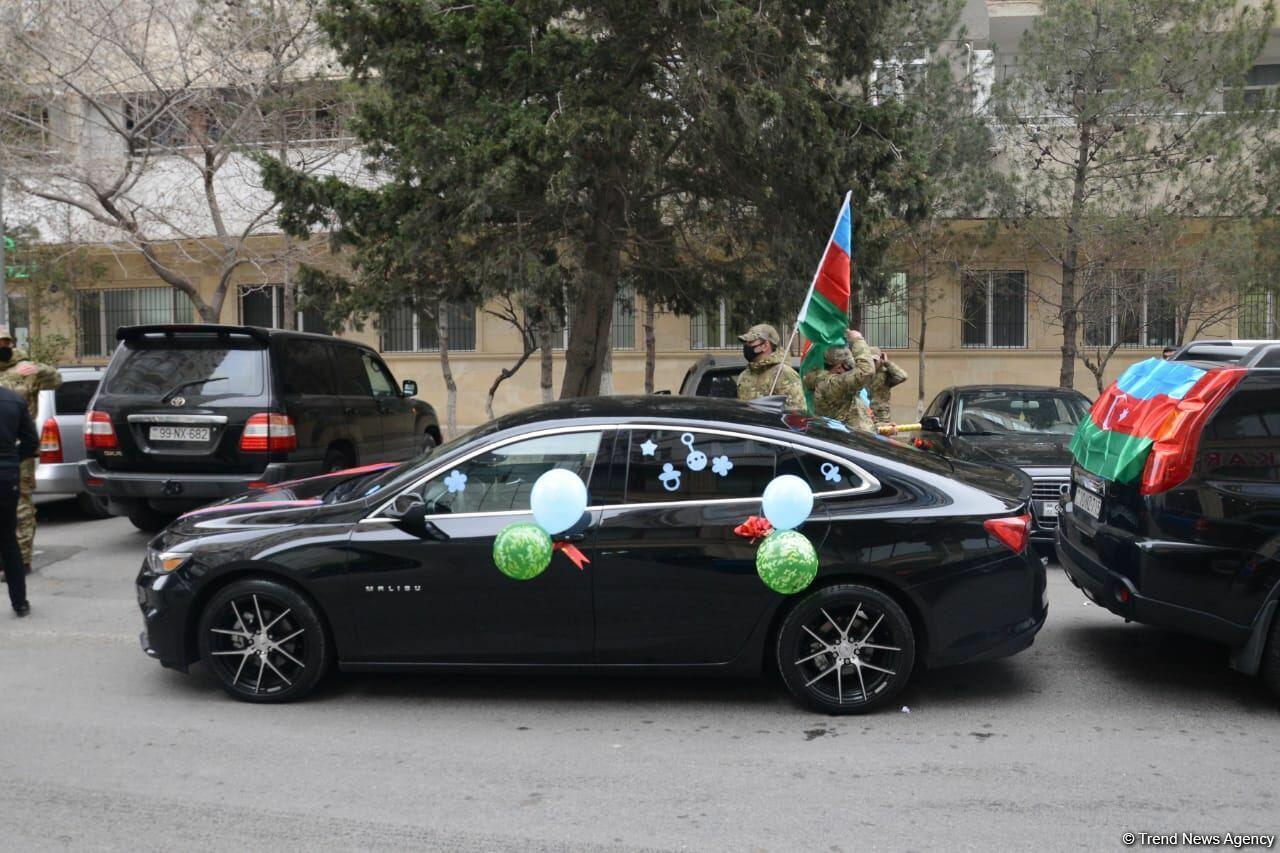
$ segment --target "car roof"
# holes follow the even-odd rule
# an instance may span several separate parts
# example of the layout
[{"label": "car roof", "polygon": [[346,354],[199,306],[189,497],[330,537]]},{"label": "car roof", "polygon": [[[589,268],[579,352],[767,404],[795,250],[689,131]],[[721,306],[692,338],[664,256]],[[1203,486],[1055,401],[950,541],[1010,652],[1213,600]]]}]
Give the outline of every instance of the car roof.
[{"label": "car roof", "polygon": [[779,428],[781,410],[766,405],[756,406],[730,399],[671,395],[621,395],[617,396],[588,397],[557,401],[528,408],[500,417],[493,422],[494,431],[503,431],[533,425],[545,426],[548,422],[557,420],[588,421],[635,421],[672,419],[696,421],[715,421],[762,428]]},{"label": "car roof", "polygon": [[982,392],[1013,391],[1017,392],[1028,391],[1039,391],[1055,393],[1084,395],[1075,389],[1057,386],[1022,384],[971,384],[965,385],[952,386],[946,390],[953,392]]},{"label": "car roof", "polygon": [[242,326],[222,324],[155,324],[149,325],[123,326],[117,329],[116,340],[135,339],[147,336],[175,336],[183,334],[214,335],[242,335],[252,337],[264,343],[272,339],[293,338],[329,342],[370,349],[368,345],[347,339],[321,334],[253,326]]}]

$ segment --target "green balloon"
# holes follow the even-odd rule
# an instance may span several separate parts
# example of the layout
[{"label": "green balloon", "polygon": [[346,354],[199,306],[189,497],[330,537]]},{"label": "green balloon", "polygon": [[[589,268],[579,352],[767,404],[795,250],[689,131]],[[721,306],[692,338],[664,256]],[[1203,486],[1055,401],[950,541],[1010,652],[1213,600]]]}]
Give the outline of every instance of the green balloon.
[{"label": "green balloon", "polygon": [[543,572],[549,564],[553,553],[552,541],[549,535],[536,524],[524,522],[510,524],[501,530],[495,540],[493,550],[494,563],[505,575],[518,580],[529,580]]},{"label": "green balloon", "polygon": [[766,537],[757,552],[756,565],[758,575],[769,588],[783,594],[794,594],[806,588],[815,578],[818,567],[818,559],[815,549],[806,536],[794,530],[776,531]]}]

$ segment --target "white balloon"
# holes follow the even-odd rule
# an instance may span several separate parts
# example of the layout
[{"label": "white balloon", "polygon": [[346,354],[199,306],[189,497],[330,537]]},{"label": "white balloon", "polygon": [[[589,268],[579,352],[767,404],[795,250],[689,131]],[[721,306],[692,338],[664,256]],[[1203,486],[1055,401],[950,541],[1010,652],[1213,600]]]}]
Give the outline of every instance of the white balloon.
[{"label": "white balloon", "polygon": [[566,469],[552,469],[539,476],[535,482],[530,495],[530,503],[535,522],[549,534],[554,535],[569,529],[578,523],[586,509],[588,497],[586,485],[578,475]]},{"label": "white balloon", "polygon": [[788,530],[796,528],[806,520],[812,511],[814,500],[812,491],[809,485],[804,479],[792,474],[784,474],[773,479],[765,488],[762,501],[764,515],[776,530]]}]

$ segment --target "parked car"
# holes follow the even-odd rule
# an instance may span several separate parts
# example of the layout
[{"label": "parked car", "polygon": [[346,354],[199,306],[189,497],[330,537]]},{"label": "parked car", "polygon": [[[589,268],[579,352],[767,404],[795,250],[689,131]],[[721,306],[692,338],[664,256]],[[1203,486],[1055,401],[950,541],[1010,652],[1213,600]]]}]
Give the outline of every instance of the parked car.
[{"label": "parked car", "polygon": [[[739,352],[725,352],[705,355],[689,368],[681,384],[679,395],[687,396],[714,397],[732,399],[737,399],[736,377],[748,366],[745,359]],[[798,370],[800,366],[800,359],[793,357],[791,361],[792,367]]]},{"label": "parked car", "polygon": [[40,448],[36,476],[36,496],[75,497],[82,511],[91,517],[102,518],[109,516],[106,500],[87,492],[80,476],[79,466],[85,457],[83,430],[86,411],[103,375],[102,367],[78,366],[59,367],[62,378],[62,385],[57,390],[41,390],[38,395],[36,424],[40,431]]},{"label": "parked car", "polygon": [[916,444],[952,459],[1007,464],[1019,468],[1032,479],[1032,541],[1043,546],[1052,546],[1060,500],[1069,483],[1072,458],[1068,445],[1081,419],[1088,416],[1090,400],[1073,389],[1025,385],[968,385],[949,387],[935,396],[921,419],[923,430],[915,434]]},{"label": "parked car", "polygon": [[259,486],[352,467],[364,463],[413,458],[440,443],[441,435],[433,407],[412,397],[417,385],[408,379],[400,386],[377,353],[366,345],[327,336],[249,327],[205,325],[124,326],[117,333],[119,343],[88,413],[85,434],[87,457],[80,470],[89,492],[107,499],[112,513],[127,515],[139,529],[155,532],[182,511]]},{"label": "parked car", "polygon": [[[330,665],[362,671],[547,669],[747,675],[776,667],[790,691],[805,705],[832,714],[864,712],[891,703],[918,663],[940,666],[1013,654],[1030,646],[1047,613],[1044,567],[1026,549],[1030,481],[1013,468],[950,461],[828,426],[823,420],[733,401],[648,396],[600,398],[549,404],[500,418],[395,469],[278,485],[184,515],[152,542],[136,586],[145,624],[143,649],[166,666],[183,670],[201,660],[234,698],[255,702],[287,701],[306,695]],[[529,496],[536,477],[553,468],[567,468],[589,482],[588,522],[556,538],[575,543],[589,560],[581,571],[560,556],[532,581],[511,580],[493,565],[494,537],[510,523],[530,520]],[[813,584],[793,597],[772,592],[756,575],[756,543],[734,529],[761,510],[761,490],[780,472],[804,477],[817,495],[812,513],[800,529],[818,550],[820,568]]]},{"label": "parked car", "polygon": [[1243,352],[1226,352],[1232,342],[1209,342],[1183,347],[1175,360],[1206,371],[1165,422],[1163,436],[1153,444],[1139,482],[1125,484],[1108,481],[1075,465],[1071,493],[1064,501],[1057,539],[1059,556],[1068,576],[1091,600],[1125,619],[1169,628],[1219,641],[1231,648],[1231,665],[1240,672],[1259,675],[1280,694],[1280,621],[1276,617],[1280,580],[1277,534],[1280,529],[1280,341],[1245,343]]}]

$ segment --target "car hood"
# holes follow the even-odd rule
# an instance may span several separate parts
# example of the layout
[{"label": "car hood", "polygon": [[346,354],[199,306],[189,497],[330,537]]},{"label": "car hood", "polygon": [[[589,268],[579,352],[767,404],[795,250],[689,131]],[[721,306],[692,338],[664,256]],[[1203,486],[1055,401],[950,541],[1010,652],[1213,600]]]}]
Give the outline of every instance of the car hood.
[{"label": "car hood", "polygon": [[952,456],[961,460],[979,462],[994,462],[1021,467],[1069,467],[1073,459],[1069,447],[1071,436],[1056,434],[1010,434],[974,436],[956,436],[952,443]]},{"label": "car hood", "polygon": [[251,490],[238,496],[193,510],[183,515],[175,522],[175,526],[189,527],[207,520],[236,518],[240,520],[252,514],[254,523],[275,523],[279,514],[286,513],[296,521],[299,510],[313,509],[322,505],[322,496],[340,482],[395,467],[397,463],[379,463],[276,484]]}]

